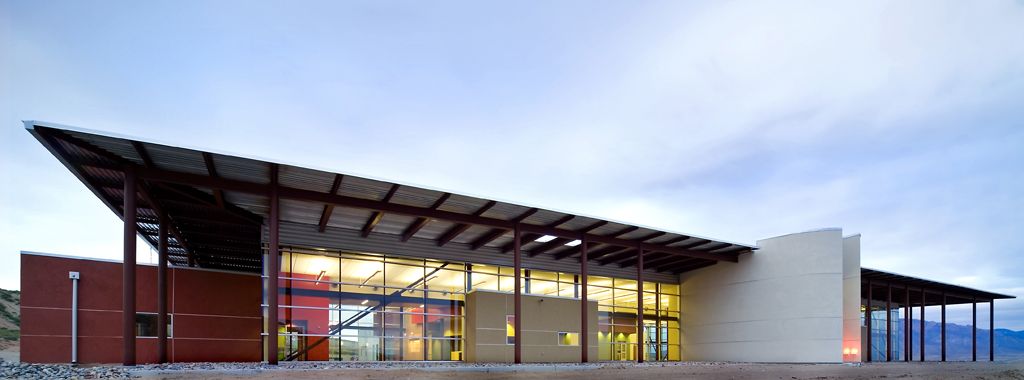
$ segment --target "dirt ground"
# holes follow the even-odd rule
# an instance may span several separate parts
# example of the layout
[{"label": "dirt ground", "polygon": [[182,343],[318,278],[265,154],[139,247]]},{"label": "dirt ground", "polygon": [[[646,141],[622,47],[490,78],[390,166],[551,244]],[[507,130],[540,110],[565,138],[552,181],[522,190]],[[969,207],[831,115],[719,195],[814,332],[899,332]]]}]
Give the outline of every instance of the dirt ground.
[{"label": "dirt ground", "polygon": [[415,379],[438,380],[471,379],[573,379],[584,380],[629,379],[657,380],[680,379],[885,379],[889,378],[910,379],[1024,379],[1024,361],[1011,362],[945,363],[879,363],[861,365],[817,364],[798,365],[792,364],[694,363],[633,365],[575,366],[517,366],[442,368],[400,368],[378,369],[355,368],[347,369],[304,369],[207,371],[135,373],[149,379],[280,379]]},{"label": "dirt ground", "polygon": [[18,362],[20,355],[20,347],[17,341],[12,341],[0,340],[0,359],[10,362]]}]

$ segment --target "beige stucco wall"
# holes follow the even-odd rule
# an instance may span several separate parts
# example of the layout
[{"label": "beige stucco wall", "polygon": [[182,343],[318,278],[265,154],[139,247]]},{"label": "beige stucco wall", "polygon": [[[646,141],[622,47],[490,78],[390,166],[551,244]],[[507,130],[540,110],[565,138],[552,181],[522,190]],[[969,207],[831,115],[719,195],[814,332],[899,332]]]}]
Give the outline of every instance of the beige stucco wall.
[{"label": "beige stucco wall", "polygon": [[[858,234],[843,238],[843,347],[844,351],[843,360],[847,362],[861,362],[862,347],[861,342],[861,290],[860,267],[860,240],[861,236]],[[849,354],[845,354],[847,350],[851,350]]]},{"label": "beige stucco wall", "polygon": [[[522,356],[523,362],[579,362],[581,357],[581,346],[559,346],[558,341],[558,332],[580,333],[580,300],[568,298],[522,295],[522,332],[516,336],[522,340],[523,347]],[[465,358],[466,362],[514,362],[514,346],[506,343],[506,315],[514,315],[514,295],[507,293],[475,290],[466,295]],[[597,360],[597,301],[589,301],[588,306],[588,323],[589,349],[588,354],[592,362]]]},{"label": "beige stucco wall", "polygon": [[842,231],[837,228],[781,236],[758,241],[759,250],[754,253],[741,255],[738,263],[722,263],[703,269],[685,273],[681,277],[681,340],[683,360],[778,362],[842,362],[844,303],[844,255]]}]

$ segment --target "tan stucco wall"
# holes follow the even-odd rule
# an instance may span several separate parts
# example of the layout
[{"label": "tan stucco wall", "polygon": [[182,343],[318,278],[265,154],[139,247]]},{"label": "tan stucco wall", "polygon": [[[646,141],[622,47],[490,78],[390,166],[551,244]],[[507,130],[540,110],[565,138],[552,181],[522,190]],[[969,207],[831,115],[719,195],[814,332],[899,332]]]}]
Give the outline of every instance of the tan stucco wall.
[{"label": "tan stucco wall", "polygon": [[[522,295],[522,332],[517,335],[517,339],[522,339],[523,349],[523,362],[579,362],[581,357],[580,346],[559,346],[558,341],[558,332],[580,333],[580,300],[568,298]],[[512,362],[514,358],[514,346],[506,343],[506,315],[514,315],[514,295],[507,293],[484,291],[473,291],[466,295],[465,358],[466,362]],[[597,301],[589,301],[588,306],[588,324],[589,348],[588,355],[591,361],[597,361]]]},{"label": "tan stucco wall", "polygon": [[758,241],[759,251],[741,256],[738,263],[721,263],[707,268],[685,273],[681,278],[681,341],[684,360],[778,362],[841,362],[844,318],[844,252],[842,231],[837,228],[782,236]]}]

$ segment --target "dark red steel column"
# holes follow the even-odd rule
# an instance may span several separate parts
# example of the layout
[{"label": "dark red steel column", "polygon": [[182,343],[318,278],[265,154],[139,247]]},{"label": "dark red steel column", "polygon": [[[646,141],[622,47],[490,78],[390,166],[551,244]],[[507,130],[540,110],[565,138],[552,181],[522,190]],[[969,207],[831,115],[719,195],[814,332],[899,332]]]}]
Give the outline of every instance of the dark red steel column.
[{"label": "dark red steel column", "polygon": [[643,288],[644,276],[643,278],[644,262],[643,258],[644,254],[644,249],[640,247],[637,258],[637,284],[638,288],[637,299],[638,304],[637,307],[637,363],[643,363],[643,355],[646,350],[644,342],[645,335],[643,332],[644,323],[643,322]]},{"label": "dark red steel column", "polygon": [[946,362],[946,305],[947,301],[945,291],[941,295],[942,300],[941,309],[941,361]]},{"label": "dark red steel column", "polygon": [[137,190],[136,173],[134,167],[128,166],[124,169],[123,207],[123,264],[122,285],[123,289],[122,300],[122,311],[123,327],[122,331],[123,343],[123,365],[133,367],[136,363],[135,321],[136,309],[136,297],[135,293],[136,279],[135,273],[136,265],[136,246],[137,212],[136,204]]},{"label": "dark red steel column", "polygon": [[268,309],[266,325],[267,329],[267,362],[274,365],[278,364],[278,305],[279,283],[279,264],[280,260],[279,241],[279,209],[278,168],[277,164],[271,164],[270,173],[271,186],[269,196],[270,207],[268,219],[269,237],[267,264],[268,279],[267,294]]},{"label": "dark red steel column", "polygon": [[919,338],[920,360],[922,362],[924,362],[926,358],[925,355],[925,310],[927,302],[926,301],[926,293],[924,287],[921,290],[921,299],[919,327]]},{"label": "dark red steel column", "polygon": [[872,315],[872,297],[873,297],[871,280],[866,282],[867,292],[865,310],[865,321],[867,333],[867,338],[866,336],[867,344],[866,361],[871,363],[873,354],[872,340],[873,336]]},{"label": "dark red steel column", "polygon": [[159,222],[158,256],[157,277],[157,345],[158,363],[167,363],[167,299],[168,231],[168,220],[166,214],[161,214]]},{"label": "dark red steel column", "polygon": [[892,301],[892,289],[891,284],[887,284],[886,316],[885,318],[886,322],[886,362],[892,361],[892,328],[891,313],[892,309],[891,305]]},{"label": "dark red steel column", "polygon": [[990,361],[994,361],[994,303],[994,299],[991,299],[989,303],[990,303],[990,318],[989,341],[989,346],[990,352],[989,357]]},{"label": "dark red steel column", "polygon": [[977,361],[977,300],[972,298],[972,361]]},{"label": "dark red steel column", "polygon": [[522,344],[523,336],[521,326],[522,326],[521,301],[521,285],[520,281],[521,273],[521,231],[519,223],[514,226],[514,335],[514,363],[518,364],[522,363]]},{"label": "dark red steel column", "polygon": [[588,248],[589,242],[585,235],[581,241],[580,257],[581,273],[580,279],[581,321],[581,334],[580,338],[581,346],[581,361],[584,363],[588,362],[589,341],[588,320],[588,292],[587,288],[588,280]]}]

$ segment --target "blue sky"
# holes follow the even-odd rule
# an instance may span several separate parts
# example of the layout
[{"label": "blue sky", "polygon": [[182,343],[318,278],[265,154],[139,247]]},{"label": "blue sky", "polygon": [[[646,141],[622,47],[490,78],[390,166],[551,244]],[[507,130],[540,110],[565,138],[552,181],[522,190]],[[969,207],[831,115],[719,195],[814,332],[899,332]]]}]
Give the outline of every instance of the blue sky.
[{"label": "blue sky", "polygon": [[[1024,296],[1024,9],[1022,1],[661,2],[643,1],[473,2],[469,1],[265,2],[47,2],[14,0],[0,3],[0,171],[9,182],[0,191],[0,287],[19,287],[18,251],[25,250],[114,258],[120,255],[120,221],[23,130],[20,120],[36,119],[453,189],[747,243],[771,236],[825,227],[842,227],[847,234],[863,233],[863,266]],[[997,303],[997,325],[1024,330],[1024,300]],[[969,314],[956,312],[951,320],[969,322]]]}]

